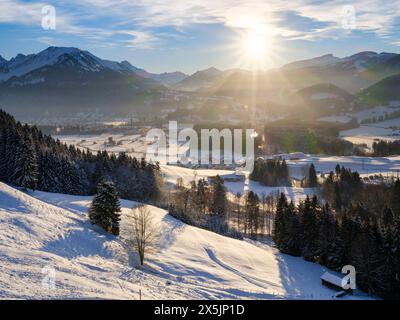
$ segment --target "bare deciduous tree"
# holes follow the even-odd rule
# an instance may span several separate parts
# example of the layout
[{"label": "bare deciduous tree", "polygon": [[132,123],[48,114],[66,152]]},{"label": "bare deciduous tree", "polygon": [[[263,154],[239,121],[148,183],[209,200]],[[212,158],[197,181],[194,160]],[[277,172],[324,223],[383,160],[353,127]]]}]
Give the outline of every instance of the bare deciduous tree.
[{"label": "bare deciduous tree", "polygon": [[140,260],[141,265],[144,265],[145,254],[154,249],[158,239],[159,233],[158,228],[154,222],[150,210],[146,206],[142,205],[132,209],[133,212],[132,217],[132,230],[130,231],[129,240],[130,245],[138,252]]}]

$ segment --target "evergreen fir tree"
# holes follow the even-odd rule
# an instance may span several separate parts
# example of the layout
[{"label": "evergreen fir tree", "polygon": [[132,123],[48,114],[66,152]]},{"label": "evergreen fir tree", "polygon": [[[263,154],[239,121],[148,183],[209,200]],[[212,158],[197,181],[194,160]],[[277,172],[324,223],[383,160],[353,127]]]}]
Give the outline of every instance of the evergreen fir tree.
[{"label": "evergreen fir tree", "polygon": [[381,294],[385,297],[393,299],[400,299],[400,221],[399,216],[390,215],[391,219],[383,219],[381,229],[382,244],[380,249],[383,256],[383,271],[386,278],[380,280],[386,283],[384,290]]},{"label": "evergreen fir tree", "polygon": [[339,164],[337,164],[335,168],[335,173],[338,178],[341,173],[341,168]]},{"label": "evergreen fir tree", "polygon": [[336,222],[333,215],[329,205],[327,202],[322,208],[321,214],[318,223],[318,229],[317,252],[319,257],[318,262],[324,265],[328,265],[328,263],[331,263],[332,257],[335,253],[336,249],[332,245],[335,241],[337,236],[336,231]]},{"label": "evergreen fir tree", "polygon": [[[369,219],[364,219],[360,213],[356,214],[355,221],[358,231],[352,243],[351,258],[351,263],[357,271],[357,285],[363,290],[370,294],[378,294],[386,290],[387,281],[384,280],[386,276],[382,256],[379,245],[380,240],[380,236],[376,230],[374,224],[371,224]],[[355,209],[360,210],[360,206]]]},{"label": "evergreen fir tree", "polygon": [[250,191],[246,194],[245,203],[245,211],[247,218],[247,222],[248,228],[252,237],[256,236],[258,232],[259,222],[260,209],[259,208],[260,201],[258,195],[252,191]]},{"label": "evergreen fir tree", "polygon": [[204,179],[200,179],[198,182],[197,186],[196,195],[196,205],[201,213],[205,214],[207,205],[207,200],[208,184],[206,180]]},{"label": "evergreen fir tree", "polygon": [[13,131],[10,127],[10,130],[6,130],[5,139],[6,139],[5,144],[5,156],[4,161],[1,165],[3,166],[0,168],[3,172],[4,180],[6,182],[13,182],[12,177],[16,169],[16,158],[17,148],[21,139],[20,134],[15,127]]},{"label": "evergreen fir tree", "polygon": [[398,179],[396,179],[391,189],[390,200],[391,207],[393,211],[396,215],[400,215],[400,180]]},{"label": "evergreen fir tree", "polygon": [[288,206],[286,216],[287,214],[287,230],[286,245],[285,243],[287,253],[296,256],[300,256],[302,252],[301,239],[302,232],[301,227],[301,222],[300,218],[295,209],[295,206],[292,201]]},{"label": "evergreen fir tree", "polygon": [[29,189],[35,190],[37,186],[38,174],[38,166],[36,153],[32,142],[29,137],[24,137],[26,138],[20,140],[16,148],[15,161],[15,170],[12,175],[11,181],[26,190]]},{"label": "evergreen fir tree", "polygon": [[308,186],[312,188],[314,188],[318,186],[318,183],[317,176],[314,164],[311,164],[309,169],[308,182]]},{"label": "evergreen fir tree", "polygon": [[316,196],[314,196],[312,200],[307,196],[302,207],[300,205],[299,210],[301,219],[302,239],[302,255],[305,259],[309,261],[313,261],[317,253],[317,243],[316,245],[317,237],[317,215],[318,205]]},{"label": "evergreen fir tree", "polygon": [[112,182],[100,182],[97,187],[97,192],[94,198],[89,211],[89,218],[92,224],[96,224],[100,226],[107,231],[115,235],[119,235],[119,226],[120,216],[119,212],[121,211],[119,197],[116,188]]},{"label": "evergreen fir tree", "polygon": [[38,158],[39,166],[38,185],[38,189],[48,192],[61,193],[62,189],[60,186],[60,178],[57,172],[59,167],[57,159],[58,160],[55,156],[48,152],[43,152],[45,153],[41,153],[39,160]]},{"label": "evergreen fir tree", "polygon": [[7,144],[7,132],[5,128],[3,128],[0,132],[0,181],[6,181],[7,177],[7,164],[8,160],[6,156]]},{"label": "evergreen fir tree", "polygon": [[220,215],[224,215],[226,211],[226,202],[227,204],[226,195],[226,188],[224,185],[224,180],[218,175],[213,179],[212,184],[212,201],[210,210],[212,214]]},{"label": "evergreen fir tree", "polygon": [[325,264],[327,267],[340,272],[342,268],[345,264],[343,261],[344,251],[344,244],[339,232],[340,228],[338,223],[339,222],[335,221],[335,237],[333,241],[329,244],[327,252],[325,259],[326,260]]},{"label": "evergreen fir tree", "polygon": [[349,214],[348,212],[343,215],[342,220],[340,227],[340,238],[343,242],[343,264],[351,264],[352,259],[351,258],[351,247],[355,237],[357,235],[358,231],[355,224],[351,218],[350,219]]},{"label": "evergreen fir tree", "polygon": [[342,208],[342,198],[340,190],[340,187],[338,182],[335,182],[334,185],[334,205],[336,210],[341,210]]},{"label": "evergreen fir tree", "polygon": [[288,204],[286,196],[282,191],[277,202],[275,218],[274,223],[274,228],[273,239],[278,249],[282,251],[286,247],[287,231],[287,216]]}]

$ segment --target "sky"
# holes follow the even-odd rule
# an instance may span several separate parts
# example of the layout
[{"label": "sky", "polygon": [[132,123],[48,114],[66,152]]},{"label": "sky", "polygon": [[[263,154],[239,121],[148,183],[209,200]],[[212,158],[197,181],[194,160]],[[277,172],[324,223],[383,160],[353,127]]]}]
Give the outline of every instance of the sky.
[{"label": "sky", "polygon": [[65,46],[85,49],[102,58],[119,61],[127,60],[136,66],[151,72],[161,72],[182,71],[189,74],[212,66],[222,69],[236,68],[259,69],[275,68],[292,61],[310,58],[330,53],[341,58],[361,51],[392,52],[400,53],[400,0],[355,0],[351,1],[279,0],[120,0],[52,0],[42,1],[0,0],[0,55],[8,60],[19,53],[36,53],[50,46]]}]

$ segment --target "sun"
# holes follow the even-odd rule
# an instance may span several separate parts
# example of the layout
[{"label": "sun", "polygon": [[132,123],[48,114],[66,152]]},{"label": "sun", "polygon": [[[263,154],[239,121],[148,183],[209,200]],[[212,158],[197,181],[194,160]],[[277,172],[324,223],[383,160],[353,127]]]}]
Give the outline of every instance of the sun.
[{"label": "sun", "polygon": [[270,60],[272,52],[272,36],[265,27],[252,27],[254,28],[249,28],[241,34],[238,44],[242,63],[243,63],[253,69],[262,69],[266,67],[269,63],[267,62]]},{"label": "sun", "polygon": [[255,30],[251,30],[245,37],[243,44],[245,50],[247,55],[249,58],[258,59],[262,59],[268,52],[269,41],[267,35],[259,31]]}]

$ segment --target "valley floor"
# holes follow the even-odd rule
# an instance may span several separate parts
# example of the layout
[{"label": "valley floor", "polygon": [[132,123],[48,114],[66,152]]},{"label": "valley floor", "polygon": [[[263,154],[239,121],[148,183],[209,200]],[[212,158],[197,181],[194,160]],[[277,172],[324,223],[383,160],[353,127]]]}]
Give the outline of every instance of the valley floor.
[{"label": "valley floor", "polygon": [[[27,194],[4,184],[0,184],[0,298],[23,299],[66,298],[91,299],[139,299],[140,291],[143,299],[332,299],[335,292],[321,285],[320,277],[326,269],[319,265],[304,261],[303,259],[282,254],[270,245],[248,240],[242,241],[229,238],[201,229],[187,225],[169,216],[165,210],[149,206],[155,220],[160,229],[160,237],[158,249],[148,255],[145,267],[141,270],[137,270],[137,256],[124,244],[129,230],[130,210],[136,203],[122,200],[123,207],[120,237],[111,236],[89,223],[86,213],[92,198],[37,192]],[[348,296],[343,299],[370,299],[364,293],[356,292],[354,296]]]}]

